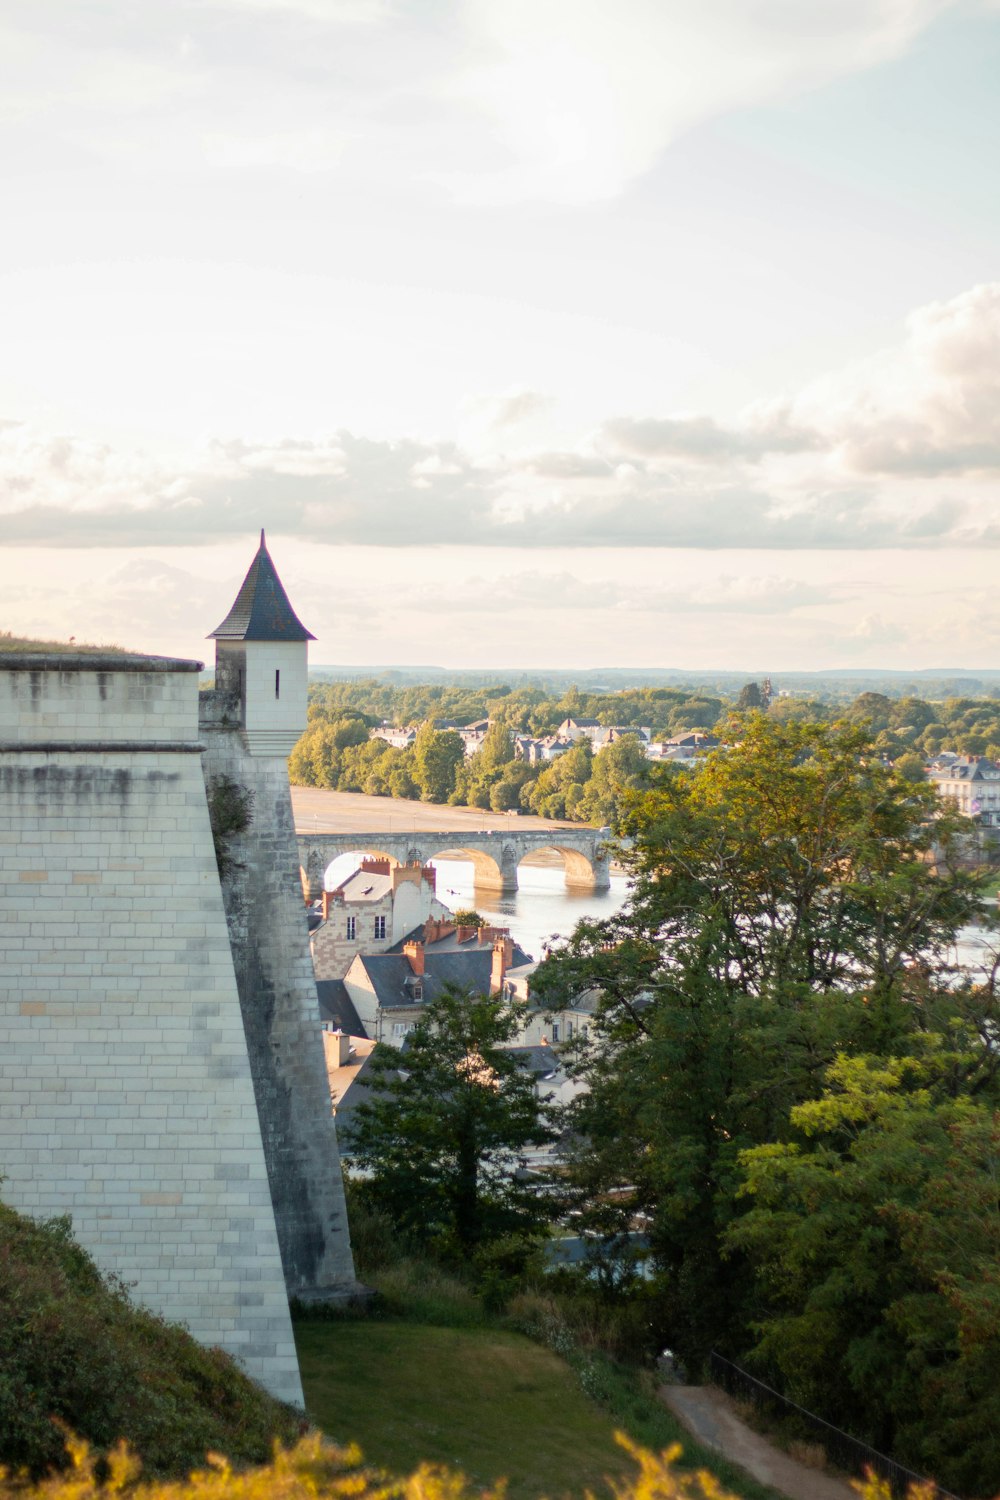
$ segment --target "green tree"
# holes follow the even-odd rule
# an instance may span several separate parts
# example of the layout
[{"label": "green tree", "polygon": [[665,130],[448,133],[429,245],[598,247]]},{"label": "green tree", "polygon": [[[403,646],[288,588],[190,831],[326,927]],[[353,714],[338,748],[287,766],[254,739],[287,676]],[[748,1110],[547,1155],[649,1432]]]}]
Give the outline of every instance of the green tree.
[{"label": "green tree", "polygon": [[577,805],[570,811],[567,797],[567,814],[600,826],[617,823],[618,811],[625,794],[648,785],[651,778],[651,766],[646,759],[643,741],[636,735],[626,735],[606,745],[593,760],[591,777]]},{"label": "green tree", "polygon": [[456,773],[464,759],[464,744],[460,735],[453,731],[436,731],[429,719],[420,727],[414,745],[414,778],[420,790],[421,800],[445,804],[455,788]]},{"label": "green tree", "polygon": [[741,712],[761,709],[763,705],[763,699],[759,685],[755,680],[745,684],[740,691],[736,705],[737,710]]},{"label": "green tree", "polygon": [[374,1050],[369,1068],[371,1097],[355,1109],[347,1136],[349,1148],[367,1173],[363,1195],[390,1215],[396,1226],[415,1239],[466,1255],[485,1242],[511,1233],[540,1234],[551,1215],[547,1200],[518,1180],[517,1169],[524,1149],[553,1139],[550,1122],[529,1075],[510,1048],[523,1023],[523,1007],[498,996],[485,998],[448,986],[427,1004],[421,1019],[407,1037],[405,1051],[382,1043]]},{"label": "green tree", "polygon": [[[945,966],[953,935],[978,909],[978,882],[949,863],[949,851],[967,825],[948,814],[929,827],[936,807],[933,788],[906,782],[881,762],[865,729],[773,723],[759,714],[742,722],[742,741],[695,771],[682,771],[635,797],[622,825],[634,842],[619,851],[636,880],[629,905],[609,921],[585,924],[536,974],[534,991],[554,1008],[589,987],[604,996],[578,1067],[590,1086],[574,1108],[580,1149],[574,1171],[581,1202],[600,1208],[610,1187],[628,1182],[636,1194],[627,1211],[643,1208],[650,1217],[661,1335],[695,1364],[713,1344],[742,1348],[752,1301],[750,1277],[739,1259],[723,1260],[722,1234],[742,1209],[737,1199],[740,1150],[787,1137],[790,1109],[819,1093],[824,1069],[838,1053],[885,1053],[924,1021],[924,1007],[913,1000],[914,975]],[[940,854],[936,867],[927,860],[933,838]]]},{"label": "green tree", "polygon": [[[995,1111],[995,1058],[969,1023],[953,1025],[950,1036],[922,1037],[910,1056],[885,1059],[840,1057],[829,1070],[821,1099],[792,1109],[794,1140],[754,1148],[743,1155],[752,1210],[732,1226],[728,1241],[749,1255],[757,1271],[759,1343],[756,1356],[794,1398],[964,1493],[992,1493],[1000,1483],[1000,1462],[995,1437],[1000,1417],[1000,1118]],[[957,1061],[976,1097],[954,1092],[953,1069]],[[964,1052],[955,1042],[965,1032]]]},{"label": "green tree", "polygon": [[898,775],[908,780],[916,782],[925,780],[924,758],[912,750],[901,755],[894,761],[894,767]]}]

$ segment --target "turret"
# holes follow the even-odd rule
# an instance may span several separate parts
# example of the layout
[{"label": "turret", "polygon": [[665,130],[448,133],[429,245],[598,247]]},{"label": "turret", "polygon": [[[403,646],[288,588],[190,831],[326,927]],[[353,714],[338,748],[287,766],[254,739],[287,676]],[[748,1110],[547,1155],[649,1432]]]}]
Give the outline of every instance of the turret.
[{"label": "turret", "polygon": [[232,694],[240,703],[240,721],[250,755],[287,758],[307,724],[307,642],[316,638],[298,621],[268,553],[263,529],[259,549],[225,620],[209,637],[216,641],[216,690]]}]

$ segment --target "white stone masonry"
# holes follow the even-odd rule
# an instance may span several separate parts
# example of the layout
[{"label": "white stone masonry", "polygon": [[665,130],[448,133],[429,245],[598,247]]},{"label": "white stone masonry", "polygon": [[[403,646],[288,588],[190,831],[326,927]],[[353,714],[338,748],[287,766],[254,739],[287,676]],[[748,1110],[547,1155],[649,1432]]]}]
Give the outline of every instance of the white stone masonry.
[{"label": "white stone masonry", "polygon": [[15,1208],[36,1216],[71,1214],[76,1235],[101,1266],[133,1284],[137,1300],[232,1354],[274,1394],[301,1405],[302,1393],[222,897],[214,857],[197,735],[197,664],[151,658],[0,655],[0,1176],[0,1196]]}]

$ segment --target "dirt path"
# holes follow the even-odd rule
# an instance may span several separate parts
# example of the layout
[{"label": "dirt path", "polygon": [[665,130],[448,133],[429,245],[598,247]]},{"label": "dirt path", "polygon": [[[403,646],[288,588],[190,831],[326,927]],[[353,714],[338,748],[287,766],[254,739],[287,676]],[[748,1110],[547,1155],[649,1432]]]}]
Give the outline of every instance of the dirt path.
[{"label": "dirt path", "polygon": [[694,1437],[744,1469],[756,1479],[792,1500],[857,1500],[857,1493],[847,1481],[836,1479],[803,1464],[772,1444],[742,1421],[729,1397],[717,1387],[666,1385],[660,1388],[660,1397]]}]

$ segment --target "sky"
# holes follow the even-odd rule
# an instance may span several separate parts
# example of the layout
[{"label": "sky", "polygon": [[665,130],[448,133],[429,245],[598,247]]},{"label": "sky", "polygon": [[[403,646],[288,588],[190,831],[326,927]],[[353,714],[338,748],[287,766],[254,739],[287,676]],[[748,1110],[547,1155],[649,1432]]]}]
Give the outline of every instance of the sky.
[{"label": "sky", "polygon": [[313,663],[744,669],[995,667],[1000,656],[1000,88],[999,0],[459,0],[5,0],[0,12],[0,629],[203,658],[253,556],[261,526],[297,612],[316,636]]}]

